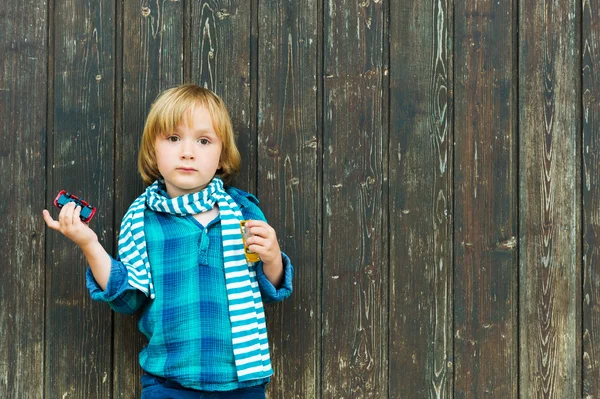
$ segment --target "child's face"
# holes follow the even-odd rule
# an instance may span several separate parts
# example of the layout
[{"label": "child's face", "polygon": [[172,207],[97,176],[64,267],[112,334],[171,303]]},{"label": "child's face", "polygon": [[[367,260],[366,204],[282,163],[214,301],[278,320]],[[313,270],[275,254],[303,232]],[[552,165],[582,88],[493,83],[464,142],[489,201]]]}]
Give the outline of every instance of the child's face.
[{"label": "child's face", "polygon": [[192,114],[191,125],[187,124],[185,119],[172,133],[157,137],[155,144],[156,159],[159,171],[164,180],[168,194],[173,198],[179,196],[200,191],[208,185],[220,167],[220,158],[222,146],[222,141],[214,130],[211,116],[205,107],[196,105]]}]

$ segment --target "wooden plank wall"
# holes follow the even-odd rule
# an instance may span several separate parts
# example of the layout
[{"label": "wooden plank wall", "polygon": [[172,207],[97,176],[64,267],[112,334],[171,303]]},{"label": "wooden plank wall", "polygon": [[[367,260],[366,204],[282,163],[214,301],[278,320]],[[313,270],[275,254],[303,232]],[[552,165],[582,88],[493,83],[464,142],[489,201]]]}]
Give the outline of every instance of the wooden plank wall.
[{"label": "wooden plank wall", "polygon": [[513,32],[516,11],[514,2],[479,2],[475,0],[455,4],[454,97],[454,223],[453,234],[454,268],[454,391],[457,396],[487,397],[492,393],[498,397],[515,397],[518,392],[517,371],[518,348],[517,343],[518,262],[516,241],[517,233],[517,173],[516,78],[514,68],[516,57],[516,45]]},{"label": "wooden plank wall", "polygon": [[[582,397],[582,387],[590,383],[582,380],[582,244],[581,117],[581,4],[572,0],[547,5],[522,3],[519,12],[522,27],[520,34],[525,44],[519,50],[519,123],[520,129],[519,152],[520,165],[519,178],[519,233],[521,238],[519,276],[521,290],[519,312],[519,328],[522,342],[520,388],[526,396]],[[585,397],[600,397],[597,385]],[[597,348],[589,348],[591,357],[597,358]],[[598,364],[592,367],[597,375]],[[554,29],[548,29],[550,21]]]},{"label": "wooden plank wall", "polygon": [[453,350],[452,237],[453,185],[452,88],[452,36],[453,10],[452,3],[447,1],[404,3],[401,7],[389,7],[389,144],[388,148],[389,192],[389,320],[389,397],[447,398],[452,396],[453,378]]},{"label": "wooden plank wall", "polygon": [[48,78],[47,67],[49,61],[48,36],[49,13],[47,2],[29,0],[5,2],[0,5],[0,114],[0,177],[4,182],[0,199],[0,210],[4,216],[0,225],[0,240],[5,260],[0,268],[0,364],[0,397],[44,397],[45,346],[45,242],[44,223],[39,217],[39,211],[45,205],[46,174],[47,112],[48,103],[47,86],[52,79]]},{"label": "wooden plank wall", "polygon": [[269,387],[269,398],[596,398],[600,397],[600,77],[600,9],[588,0],[558,0],[553,2],[501,1],[282,0],[58,1],[4,0],[0,7],[0,177],[4,182],[0,204],[0,240],[6,261],[0,271],[0,398],[132,398],[140,396],[138,352],[144,343],[133,316],[114,315],[106,306],[91,301],[85,286],[85,261],[72,242],[45,228],[40,213],[63,187],[78,193],[99,207],[93,226],[106,248],[114,254],[121,216],[143,187],[137,173],[137,148],[149,106],[160,91],[184,82],[195,82],[218,92],[230,109],[244,163],[235,185],[256,194],[296,268],[294,295],[289,300],[268,308],[268,325],[276,375]]}]

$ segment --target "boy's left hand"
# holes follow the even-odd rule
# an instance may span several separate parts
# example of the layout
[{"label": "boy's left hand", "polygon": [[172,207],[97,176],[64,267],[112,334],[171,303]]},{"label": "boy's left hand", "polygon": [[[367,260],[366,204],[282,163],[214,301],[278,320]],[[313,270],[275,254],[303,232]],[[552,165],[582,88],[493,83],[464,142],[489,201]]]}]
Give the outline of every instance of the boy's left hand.
[{"label": "boy's left hand", "polygon": [[275,230],[266,222],[258,220],[250,220],[246,222],[246,226],[251,234],[254,235],[246,240],[246,244],[249,250],[258,254],[263,262],[266,264],[275,264],[281,261],[281,252]]}]

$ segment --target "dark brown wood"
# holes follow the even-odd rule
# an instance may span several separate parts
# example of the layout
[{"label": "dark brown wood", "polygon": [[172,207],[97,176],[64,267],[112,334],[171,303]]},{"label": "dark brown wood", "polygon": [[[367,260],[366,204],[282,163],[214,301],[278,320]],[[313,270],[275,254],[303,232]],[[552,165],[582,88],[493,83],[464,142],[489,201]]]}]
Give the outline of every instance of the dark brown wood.
[{"label": "dark brown wood", "polygon": [[322,336],[323,398],[357,397],[386,397],[388,385],[387,376],[387,291],[387,222],[382,212],[384,179],[383,149],[387,142],[387,132],[383,131],[382,99],[384,6],[382,2],[355,2],[340,1],[325,3],[324,26],[324,80],[323,197],[323,233]]},{"label": "dark brown wood", "polygon": [[579,1],[555,2],[520,2],[519,75],[520,163],[519,167],[520,197],[519,205],[520,263],[520,290],[519,323],[521,355],[520,360],[520,393],[522,397],[582,398],[581,275],[581,232],[580,139],[581,119],[580,21]]},{"label": "dark brown wood", "polygon": [[582,199],[583,213],[583,362],[583,398],[591,398],[600,396],[600,183],[600,133],[598,126],[600,119],[599,101],[600,97],[600,77],[597,72],[600,67],[600,47],[598,41],[600,33],[600,26],[597,22],[598,16],[598,5],[585,0],[582,4],[582,55],[583,139]]},{"label": "dark brown wood", "polygon": [[189,57],[191,57],[191,79],[195,83],[213,90],[224,100],[230,114],[236,136],[238,148],[242,156],[243,166],[233,185],[245,190],[255,192],[256,176],[256,152],[255,148],[256,132],[250,132],[250,112],[251,108],[250,81],[251,2],[239,0],[203,0],[192,2],[191,15],[192,21],[191,25]]},{"label": "dark brown wood", "polygon": [[[118,126],[115,179],[117,196],[115,204],[115,233],[119,232],[121,219],[134,199],[140,195],[144,188],[137,167],[137,154],[147,114],[152,103],[159,93],[169,88],[183,83],[184,64],[182,58],[184,47],[184,2],[159,2],[143,1],[141,5],[137,2],[123,2],[123,57],[122,118]],[[131,316],[115,314],[114,359],[114,398],[129,398],[140,397],[141,393],[140,379],[142,371],[138,361],[138,354],[146,340],[137,328],[138,315]]]},{"label": "dark brown wood", "polygon": [[259,23],[258,82],[266,82],[259,85],[258,102],[258,193],[262,208],[270,224],[276,229],[282,250],[289,256],[296,267],[294,282],[294,292],[291,298],[275,306],[267,306],[268,329],[275,375],[269,388],[268,398],[318,398],[317,372],[320,358],[316,350],[319,336],[317,329],[319,303],[317,246],[320,241],[317,235],[317,148],[318,138],[316,97],[317,13],[316,3],[311,1],[299,2],[283,0],[266,4],[260,2],[258,12]]},{"label": "dark brown wood", "polygon": [[10,0],[0,3],[0,174],[5,188],[0,204],[0,236],[6,260],[0,270],[0,398],[137,398],[141,393],[138,353],[146,341],[137,328],[137,317],[114,314],[105,304],[92,302],[85,284],[86,261],[75,244],[44,226],[40,210],[49,207],[59,189],[67,189],[99,207],[91,225],[110,254],[116,255],[116,239],[123,213],[144,188],[136,168],[139,143],[149,106],[160,91],[191,80],[221,94],[231,114],[243,160],[242,171],[233,184],[258,195],[266,215],[296,270],[293,298],[266,309],[275,375],[267,391],[270,398],[523,397],[600,397],[600,184],[600,134],[598,130],[599,12],[591,1],[528,2],[479,0],[426,2],[372,1],[215,0],[116,2],[73,0],[44,3]]},{"label": "dark brown wood", "polygon": [[[99,3],[92,1],[75,0],[56,3],[54,11],[55,30],[54,39],[54,65],[53,124],[50,128],[53,152],[49,155],[50,178],[48,183],[49,201],[61,188],[80,196],[96,206],[99,210],[90,225],[98,235],[100,242],[109,250],[112,246],[113,203],[114,121],[114,68],[115,14],[114,3]],[[57,232],[47,234],[46,291],[46,321],[45,396],[49,398],[74,397],[80,398],[111,397],[111,346],[112,325],[110,313],[100,304],[92,302],[85,284],[86,263],[82,253],[73,243]]]},{"label": "dark brown wood", "polygon": [[516,122],[514,61],[516,54],[513,25],[515,9],[512,2],[482,1],[455,2],[455,105],[454,112],[455,120],[454,267],[454,351],[455,371],[454,392],[455,396],[476,398],[489,396],[513,398],[518,396],[517,285],[517,212],[518,200],[517,181]]},{"label": "dark brown wood", "polygon": [[45,188],[46,143],[47,71],[48,50],[47,45],[47,9],[44,4],[32,1],[10,0],[0,3],[0,40],[1,44],[0,72],[0,178],[4,182],[0,202],[0,214],[4,216],[0,228],[0,238],[3,260],[0,269],[0,382],[0,398],[43,397],[44,347],[44,278],[45,236],[41,211],[46,205],[44,192]]},{"label": "dark brown wood", "polygon": [[391,9],[390,22],[390,143],[389,147],[390,191],[389,215],[390,219],[390,310],[389,373],[390,397],[449,398],[452,391],[452,204],[451,155],[452,149],[449,101],[450,89],[449,60],[450,50],[448,2],[433,2],[399,3]]}]

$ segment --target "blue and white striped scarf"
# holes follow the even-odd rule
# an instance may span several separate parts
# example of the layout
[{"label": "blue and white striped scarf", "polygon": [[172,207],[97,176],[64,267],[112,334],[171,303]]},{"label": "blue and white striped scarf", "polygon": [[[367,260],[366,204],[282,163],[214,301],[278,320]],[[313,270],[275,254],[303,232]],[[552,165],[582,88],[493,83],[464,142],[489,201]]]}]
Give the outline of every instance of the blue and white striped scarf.
[{"label": "blue and white striped scarf", "polygon": [[144,232],[144,210],[148,208],[155,211],[181,216],[197,214],[211,209],[218,203],[221,218],[225,279],[232,333],[234,357],[239,382],[268,377],[272,374],[266,330],[264,310],[255,270],[255,265],[246,262],[239,222],[244,218],[238,206],[224,189],[222,180],[218,177],[214,177],[210,184],[202,191],[170,199],[160,193],[160,183],[157,181],[147,188],[144,193],[133,202],[123,219],[120,232],[118,250],[120,258],[127,269],[129,284],[155,299],[155,292],[152,280],[151,269],[147,254]]}]

